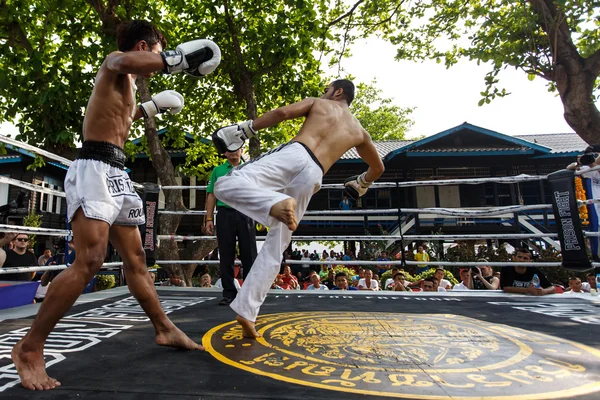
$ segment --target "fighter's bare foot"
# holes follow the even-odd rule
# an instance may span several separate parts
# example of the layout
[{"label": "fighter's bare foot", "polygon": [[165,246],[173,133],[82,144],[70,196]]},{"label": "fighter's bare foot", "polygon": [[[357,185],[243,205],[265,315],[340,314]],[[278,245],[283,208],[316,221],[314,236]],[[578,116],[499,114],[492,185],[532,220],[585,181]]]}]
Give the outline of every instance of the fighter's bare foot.
[{"label": "fighter's bare foot", "polygon": [[294,231],[297,229],[298,223],[295,212],[296,206],[296,202],[294,198],[289,198],[279,202],[272,206],[269,214],[278,220],[282,222],[287,225],[288,229]]},{"label": "fighter's bare foot", "polygon": [[165,331],[161,331],[157,333],[156,338],[156,342],[158,345],[190,350],[199,350],[203,351],[206,349],[192,340],[178,328],[174,327],[172,329]]},{"label": "fighter's bare foot", "polygon": [[14,346],[11,353],[11,357],[20,378],[22,386],[31,390],[45,390],[52,389],[61,385],[59,381],[48,376],[45,367],[45,362],[43,357],[43,353],[35,352],[27,352],[22,349],[22,340]]},{"label": "fighter's bare foot", "polygon": [[262,336],[256,331],[255,327],[255,323],[248,320],[238,315],[236,319],[238,322],[242,327],[242,331],[243,337],[248,338],[254,339]]}]

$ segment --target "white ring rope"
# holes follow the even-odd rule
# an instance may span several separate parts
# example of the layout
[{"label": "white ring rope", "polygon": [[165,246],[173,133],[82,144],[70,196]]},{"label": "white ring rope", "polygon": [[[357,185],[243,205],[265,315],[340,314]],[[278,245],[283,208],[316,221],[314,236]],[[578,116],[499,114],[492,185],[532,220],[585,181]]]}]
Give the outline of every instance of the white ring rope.
[{"label": "white ring rope", "polygon": [[[327,236],[292,236],[292,240],[299,241],[371,241],[408,240],[478,240],[511,239],[531,239],[547,237],[557,237],[558,233],[549,233],[531,234],[528,233],[524,234],[483,234],[447,235],[443,234],[433,235],[353,235]],[[73,231],[56,229],[0,224],[0,232],[6,232],[26,234],[33,234],[51,236],[61,236],[65,237],[71,235]],[[216,236],[195,236],[173,235],[157,235],[157,239],[162,240],[168,240],[183,241],[190,240],[194,241],[199,240],[216,240]],[[600,232],[583,232],[586,237],[596,237],[600,236]],[[264,237],[258,236],[257,240],[264,240]]]},{"label": "white ring rope", "polygon": [[72,163],[72,161],[63,157],[57,155],[47,151],[17,140],[8,137],[0,134],[0,141],[14,146],[23,149],[28,150],[35,153],[43,156],[50,159],[57,161],[66,166],[70,166]]},{"label": "white ring rope", "polygon": [[[463,267],[480,266],[503,267],[509,266],[556,267],[562,267],[562,262],[490,262],[434,261],[429,261],[425,263],[421,261],[405,261],[404,265],[412,266],[410,265],[444,266],[454,266]],[[395,266],[403,264],[402,260],[379,261],[356,260],[350,261],[337,260],[331,261],[311,261],[293,260],[283,260],[283,264],[310,265],[329,265],[352,266],[352,265],[363,266],[391,265]],[[69,268],[68,265],[59,265],[28,267],[18,267],[0,268],[0,281],[2,274],[22,273],[43,271],[62,270]],[[157,260],[155,264],[162,265],[188,265],[192,264],[205,265],[212,265],[219,264],[220,260]],[[117,267],[123,266],[123,262],[111,262],[109,263],[104,263],[101,270],[113,270]],[[593,262],[591,267],[600,267],[600,262]],[[237,260],[233,264],[242,265],[241,261]],[[154,272],[155,270],[149,268],[149,271]]]},{"label": "white ring rope", "polygon": [[[527,239],[547,237],[557,237],[558,233],[543,233],[539,234],[527,233],[525,234],[483,234],[447,235],[443,234],[435,235],[352,235],[326,236],[292,236],[293,241],[372,241],[407,240],[468,240],[520,239]],[[185,241],[189,240],[193,241],[202,240],[216,240],[216,236],[194,236],[172,235],[157,235],[157,239],[162,240],[166,240]],[[584,232],[587,236],[599,236],[594,232],[590,233]],[[257,241],[264,240],[266,237],[258,236]]]},{"label": "white ring rope", "polygon": [[71,235],[73,231],[67,230],[55,229],[36,227],[32,227],[12,225],[0,224],[0,232],[6,232],[24,234],[31,234],[51,236],[61,236],[65,237]]},{"label": "white ring rope", "polygon": [[4,176],[0,176],[0,183],[11,185],[23,188],[31,191],[49,194],[54,196],[66,198],[66,194],[64,192],[52,189],[26,182],[21,181]]},{"label": "white ring rope", "polygon": [[[548,175],[531,175],[521,174],[521,175],[505,177],[475,178],[436,180],[411,181],[394,183],[390,182],[375,182],[370,188],[389,188],[404,187],[427,186],[441,186],[448,185],[469,184],[492,183],[510,184],[514,183],[543,180],[547,179]],[[162,190],[183,190],[187,189],[198,190],[205,190],[207,186],[198,185],[194,186],[158,186]],[[344,184],[323,184],[320,189],[344,189]],[[587,169],[575,171],[575,175],[580,175],[589,172],[599,170],[600,166]]]}]

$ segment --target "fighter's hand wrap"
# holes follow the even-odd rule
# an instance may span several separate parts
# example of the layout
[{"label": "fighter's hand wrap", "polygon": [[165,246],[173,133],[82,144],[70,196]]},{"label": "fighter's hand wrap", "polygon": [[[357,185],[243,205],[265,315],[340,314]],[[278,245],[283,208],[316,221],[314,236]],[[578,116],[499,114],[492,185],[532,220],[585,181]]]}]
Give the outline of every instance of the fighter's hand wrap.
[{"label": "fighter's hand wrap", "polygon": [[198,39],[181,44],[174,50],[165,51],[161,53],[165,67],[163,72],[167,74],[177,73],[183,71],[188,74],[197,77],[208,75],[216,69],[221,60],[221,53],[217,44],[207,39]]},{"label": "fighter's hand wrap", "polygon": [[345,193],[350,197],[356,200],[365,194],[373,182],[366,181],[366,171],[363,174],[351,177],[347,179],[344,183],[345,189]]},{"label": "fighter's hand wrap", "polygon": [[252,137],[256,132],[252,126],[252,120],[248,120],[235,125],[232,125],[220,128],[212,134],[212,140],[219,154],[223,154],[228,151],[233,152],[241,148],[246,140]]},{"label": "fighter's hand wrap", "polygon": [[184,105],[184,99],[181,94],[173,90],[166,90],[153,96],[150,101],[141,104],[140,107],[145,118],[153,117],[157,114],[163,113],[168,111],[172,114],[176,114],[180,112]]}]

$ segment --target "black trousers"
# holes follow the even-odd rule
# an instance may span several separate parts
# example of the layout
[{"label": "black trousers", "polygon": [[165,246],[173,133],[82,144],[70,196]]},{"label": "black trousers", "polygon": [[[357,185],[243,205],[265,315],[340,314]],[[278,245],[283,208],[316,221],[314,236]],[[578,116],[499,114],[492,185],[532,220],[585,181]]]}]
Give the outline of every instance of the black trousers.
[{"label": "black trousers", "polygon": [[216,220],[216,234],[218,243],[220,262],[220,272],[223,289],[223,296],[232,299],[236,297],[237,293],[234,283],[234,264],[236,253],[236,238],[239,246],[240,260],[242,263],[244,279],[246,278],[257,255],[255,222],[253,220],[234,209],[225,207],[217,207],[218,212]]}]

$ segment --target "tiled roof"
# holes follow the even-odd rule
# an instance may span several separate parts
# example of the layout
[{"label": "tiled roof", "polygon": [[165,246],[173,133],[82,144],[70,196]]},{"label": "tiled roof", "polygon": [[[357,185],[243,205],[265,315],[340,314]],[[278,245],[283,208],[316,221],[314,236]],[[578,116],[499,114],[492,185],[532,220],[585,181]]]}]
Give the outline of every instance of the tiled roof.
[{"label": "tiled roof", "polygon": [[570,152],[582,152],[588,145],[581,137],[574,133],[565,133],[563,134],[543,134],[525,135],[515,136],[521,139],[525,140],[548,147],[552,149],[551,154]]},{"label": "tiled roof", "polygon": [[[532,143],[551,148],[550,154],[556,154],[568,152],[582,152],[588,145],[576,133],[560,133],[558,134],[543,134],[521,135],[515,136],[516,138],[528,141]],[[391,152],[399,149],[416,141],[417,140],[394,140],[392,141],[378,141],[374,143],[379,155],[382,159]],[[517,146],[515,147],[489,148],[449,148],[427,149],[413,149],[412,152],[458,152],[518,150],[523,148]],[[360,158],[355,149],[351,149],[343,155],[341,159],[358,159]]]},{"label": "tiled roof", "polygon": [[[380,158],[384,158],[387,154],[404,146],[414,142],[414,140],[393,140],[391,141],[384,141],[374,142],[374,144],[380,157]],[[360,157],[357,152],[353,147],[343,155],[340,159],[359,159]]]}]

